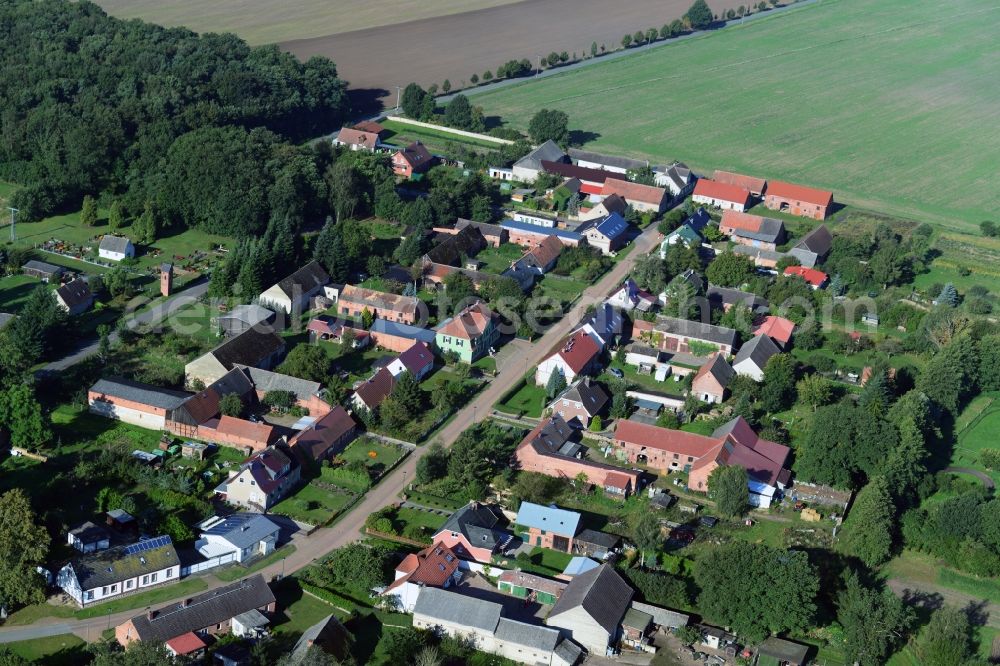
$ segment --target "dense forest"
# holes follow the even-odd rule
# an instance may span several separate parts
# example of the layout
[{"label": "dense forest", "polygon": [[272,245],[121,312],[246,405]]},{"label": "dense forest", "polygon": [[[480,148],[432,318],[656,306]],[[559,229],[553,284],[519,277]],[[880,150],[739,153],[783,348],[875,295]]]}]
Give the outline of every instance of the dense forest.
[{"label": "dense forest", "polygon": [[[252,234],[262,230],[261,208],[284,166],[295,158],[295,151],[285,141],[298,141],[339,126],[349,109],[345,86],[331,60],[315,58],[303,63],[273,47],[250,47],[234,35],[197,35],[186,29],[167,29],[145,23],[111,18],[92,2],[39,2],[12,0],[0,4],[0,97],[4,102],[0,124],[0,177],[23,185],[13,200],[25,222],[80,205],[83,195],[101,193],[122,197],[127,213],[136,214],[151,200],[166,223],[177,222],[223,233]],[[244,208],[256,209],[221,225],[228,213],[198,209],[174,197],[205,186],[208,181],[216,193],[225,189],[222,184],[243,190]],[[227,176],[223,181],[205,179],[214,168]]]}]

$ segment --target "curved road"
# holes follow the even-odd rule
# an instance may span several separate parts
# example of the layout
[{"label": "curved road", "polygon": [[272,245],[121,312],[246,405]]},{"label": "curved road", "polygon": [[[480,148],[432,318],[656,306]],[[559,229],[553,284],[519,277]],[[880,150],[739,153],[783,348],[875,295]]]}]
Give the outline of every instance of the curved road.
[{"label": "curved road", "polygon": [[[637,258],[651,251],[661,238],[655,225],[651,225],[633,242],[635,247],[598,282],[589,287],[573,308],[532,344],[516,341],[509,344],[520,344],[523,353],[512,355],[510,361],[503,364],[494,380],[451,420],[435,437],[448,447],[481,416],[485,418],[496,401],[531,368],[537,366],[556,344],[576,326],[589,304],[601,302],[613,288],[625,280]],[[331,527],[317,530],[312,535],[295,540],[296,550],[284,560],[264,568],[261,572],[267,579],[282,572],[289,574],[301,569],[327,553],[358,539],[368,515],[394,501],[414,474],[417,463],[429,448],[425,446],[419,448],[367,493],[363,500]],[[142,611],[135,610],[84,620],[68,620],[57,618],[46,618],[28,626],[0,626],[0,643],[22,640],[71,632],[88,641],[99,639],[101,632],[122,622]],[[209,575],[205,578],[210,590],[226,584]]]},{"label": "curved road", "polygon": [[982,482],[987,490],[993,490],[995,487],[995,482],[989,475],[982,471],[973,468],[949,466],[941,470],[944,472],[956,474],[965,474],[973,476]]}]

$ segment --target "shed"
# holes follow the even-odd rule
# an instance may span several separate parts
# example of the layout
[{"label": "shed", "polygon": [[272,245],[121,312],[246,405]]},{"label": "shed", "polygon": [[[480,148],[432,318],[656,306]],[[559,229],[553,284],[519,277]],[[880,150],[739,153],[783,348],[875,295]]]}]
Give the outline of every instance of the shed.
[{"label": "shed", "polygon": [[775,637],[770,637],[758,646],[755,656],[755,666],[801,666],[806,663],[809,647],[798,643]]}]

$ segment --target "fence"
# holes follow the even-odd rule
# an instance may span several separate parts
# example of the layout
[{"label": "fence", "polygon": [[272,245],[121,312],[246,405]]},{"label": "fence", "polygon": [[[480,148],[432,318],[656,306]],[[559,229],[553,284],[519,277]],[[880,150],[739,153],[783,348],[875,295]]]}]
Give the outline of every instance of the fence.
[{"label": "fence", "polygon": [[186,566],[182,565],[180,575],[183,577],[211,569],[221,565],[230,563],[236,561],[236,551],[214,557],[202,562]]}]

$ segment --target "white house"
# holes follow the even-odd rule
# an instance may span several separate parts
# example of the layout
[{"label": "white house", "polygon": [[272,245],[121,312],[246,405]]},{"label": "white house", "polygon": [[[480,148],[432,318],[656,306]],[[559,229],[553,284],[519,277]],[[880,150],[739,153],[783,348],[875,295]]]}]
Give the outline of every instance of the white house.
[{"label": "white house", "polygon": [[275,550],[280,531],[280,527],[260,513],[236,513],[224,519],[216,518],[204,525],[201,537],[195,544],[196,549],[207,559],[234,552],[236,562],[242,562],[258,556],[266,556]]},{"label": "white house", "polygon": [[780,353],[780,350],[768,335],[758,335],[742,345],[731,366],[737,374],[749,376],[758,381],[762,381],[766,364],[771,357]]},{"label": "white house", "polygon": [[330,279],[319,263],[312,261],[260,294],[258,299],[260,304],[275,310],[281,309],[289,315],[294,310],[301,311],[306,309],[310,298],[321,291]]},{"label": "white house", "polygon": [[658,301],[656,296],[644,290],[640,289],[632,279],[628,278],[623,284],[622,288],[609,296],[605,303],[621,310],[628,311],[635,309],[641,312],[647,312],[657,305]]},{"label": "white house", "polygon": [[78,315],[89,310],[93,304],[94,298],[87,281],[81,278],[77,278],[71,282],[63,285],[56,289],[55,293],[58,306],[72,316]]},{"label": "white house", "polygon": [[616,212],[605,218],[582,232],[589,245],[598,249],[605,255],[609,255],[624,245],[629,226],[626,220]]},{"label": "white house", "polygon": [[547,140],[512,165],[512,175],[514,180],[529,183],[535,181],[539,174],[543,172],[542,161],[565,162],[568,158],[555,142]]},{"label": "white house", "polygon": [[594,369],[601,353],[601,347],[585,330],[580,330],[563,340],[559,348],[541,362],[536,370],[535,381],[538,386],[546,386],[550,376],[554,372],[561,371],[568,384],[574,382],[577,377]]},{"label": "white house", "polygon": [[421,341],[415,341],[413,345],[388,364],[386,367],[396,380],[404,372],[408,372],[420,381],[434,368],[434,356],[428,345]]},{"label": "white house", "polygon": [[148,588],[177,581],[180,576],[180,561],[169,536],[159,536],[133,544],[95,552],[75,559],[60,569],[57,575],[56,584],[82,607],[101,601]]},{"label": "white house", "polygon": [[751,196],[749,191],[738,186],[720,182],[705,178],[700,178],[697,182],[692,194],[692,202],[704,204],[725,210],[744,211],[750,206]]},{"label": "white house", "polygon": [[135,255],[135,248],[130,239],[123,237],[109,235],[105,235],[102,239],[99,248],[99,258],[115,261],[120,261],[126,258],[133,258]]}]

